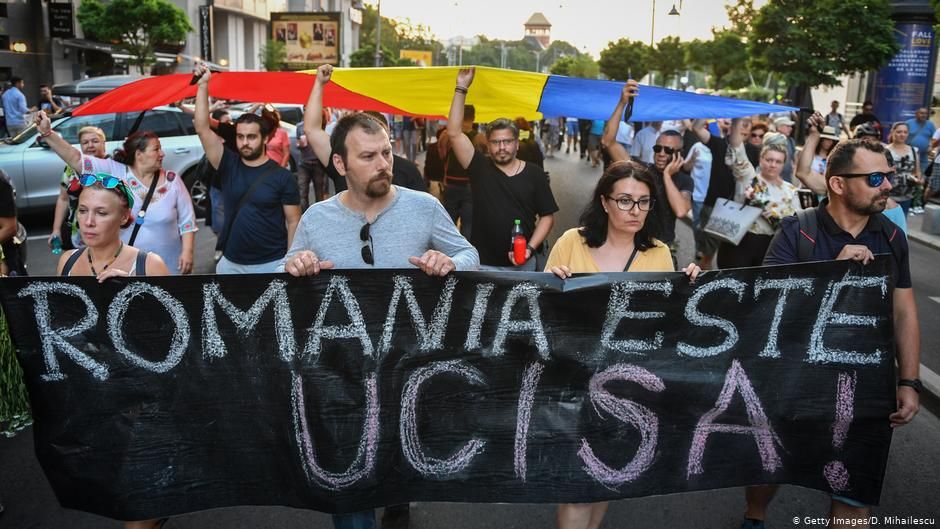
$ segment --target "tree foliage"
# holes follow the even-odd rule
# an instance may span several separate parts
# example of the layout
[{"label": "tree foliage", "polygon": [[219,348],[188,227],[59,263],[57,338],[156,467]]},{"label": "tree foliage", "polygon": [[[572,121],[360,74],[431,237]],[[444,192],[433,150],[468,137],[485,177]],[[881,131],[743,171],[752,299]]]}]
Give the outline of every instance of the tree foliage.
[{"label": "tree foliage", "polygon": [[[373,43],[364,44],[355,52],[350,55],[350,67],[374,67],[375,63],[375,47]],[[388,47],[382,46],[382,63],[383,67],[405,66],[416,66],[417,64],[412,60],[408,58],[401,58]]]},{"label": "tree foliage", "polygon": [[748,43],[748,50],[754,64],[781,75],[784,81],[791,85],[814,86],[834,86],[839,84],[838,76],[882,68],[900,49],[895,39],[889,0],[772,0],[757,11]]},{"label": "tree foliage", "polygon": [[740,88],[737,83],[728,83],[729,75],[736,72],[745,74],[736,76],[737,80],[742,78],[747,79],[746,70],[748,59],[747,51],[740,34],[732,30],[713,31],[713,38],[707,41],[695,40],[688,44],[686,50],[686,58],[689,66],[708,73],[709,88],[719,89],[727,87]]},{"label": "tree foliage", "polygon": [[649,46],[642,42],[622,38],[615,42],[609,42],[607,47],[600,52],[599,69],[609,79],[625,81],[629,75],[636,79],[644,77],[652,68],[652,50]]},{"label": "tree foliage", "polygon": [[680,41],[678,37],[665,37],[657,44],[650,55],[650,69],[661,74],[661,81],[663,85],[667,85],[669,80],[677,76],[679,72],[685,69],[686,59],[685,45]]},{"label": "tree foliage", "polygon": [[277,40],[269,39],[260,49],[258,57],[265,70],[270,71],[278,71],[283,69],[287,59],[286,44]]},{"label": "tree foliage", "polygon": [[754,0],[736,0],[733,2],[728,2],[725,7],[731,26],[729,30],[746,39],[752,28],[754,19],[758,13],[754,6]]},{"label": "tree foliage", "polygon": [[556,60],[548,70],[553,74],[592,79],[596,79],[600,71],[598,64],[589,55],[580,55],[576,56],[566,56]]},{"label": "tree foliage", "polygon": [[[415,50],[432,51],[435,66],[444,62],[443,53],[443,46],[436,38],[429,26],[413,23],[408,19],[403,21],[382,17],[381,30],[380,34],[383,60],[383,66],[394,66],[415,65],[414,61],[407,59],[398,59],[401,50]],[[366,3],[363,7],[363,21],[360,30],[360,46],[359,51],[353,53],[350,60],[351,66],[374,66],[375,46],[378,15],[376,8]],[[362,50],[369,48],[368,53]]]},{"label": "tree foliage", "polygon": [[179,46],[193,29],[185,12],[167,0],[113,0],[105,5],[98,0],[84,0],[79,6],[77,17],[87,38],[115,43],[131,56],[130,62],[138,67],[141,74],[146,73],[146,68],[155,62],[155,48],[162,45],[171,46]]}]

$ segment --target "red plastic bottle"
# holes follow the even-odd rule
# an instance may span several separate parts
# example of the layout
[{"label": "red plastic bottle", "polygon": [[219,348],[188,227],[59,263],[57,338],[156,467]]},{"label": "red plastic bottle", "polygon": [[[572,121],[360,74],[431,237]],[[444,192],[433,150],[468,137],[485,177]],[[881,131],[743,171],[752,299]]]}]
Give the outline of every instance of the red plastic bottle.
[{"label": "red plastic bottle", "polygon": [[527,240],[522,231],[520,219],[515,219],[512,231],[512,243],[513,261],[516,266],[520,266],[526,262]]}]

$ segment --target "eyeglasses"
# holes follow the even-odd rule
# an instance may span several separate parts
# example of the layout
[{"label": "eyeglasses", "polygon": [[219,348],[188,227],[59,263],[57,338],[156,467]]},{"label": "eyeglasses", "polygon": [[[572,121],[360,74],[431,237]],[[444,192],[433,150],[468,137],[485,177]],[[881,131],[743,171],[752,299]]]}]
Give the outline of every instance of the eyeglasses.
[{"label": "eyeglasses", "polygon": [[633,210],[634,207],[639,207],[639,211],[650,211],[653,203],[654,202],[652,198],[642,198],[638,200],[634,200],[627,198],[615,198],[610,196],[606,196],[607,199],[616,202],[618,209],[629,212]]},{"label": "eyeglasses", "polygon": [[653,148],[654,153],[658,154],[664,152],[668,155],[672,155],[679,151],[679,149],[675,149],[667,146],[659,145],[654,145]]},{"label": "eyeglasses", "polygon": [[493,140],[489,140],[489,144],[495,147],[506,146],[510,146],[517,140],[513,139],[495,139]]},{"label": "eyeglasses", "polygon": [[881,186],[885,179],[889,179],[889,182],[893,181],[896,174],[895,172],[891,172],[887,173],[883,172],[872,172],[868,173],[855,173],[836,175],[845,178],[867,177],[867,182],[870,187],[877,188]]},{"label": "eyeglasses", "polygon": [[128,202],[128,206],[132,208],[134,204],[134,198],[127,186],[121,179],[107,173],[100,172],[98,173],[85,173],[78,177],[78,181],[82,187],[89,187],[100,183],[105,189],[113,189],[118,191],[124,195]]},{"label": "eyeglasses", "polygon": [[750,133],[750,137],[755,138],[761,138],[761,140],[764,136],[764,134],[762,133],[752,133],[754,132]]},{"label": "eyeglasses", "polygon": [[362,246],[361,256],[364,262],[369,265],[374,265],[373,242],[370,233],[371,223],[367,223],[360,229],[360,240],[364,243],[369,243]]}]

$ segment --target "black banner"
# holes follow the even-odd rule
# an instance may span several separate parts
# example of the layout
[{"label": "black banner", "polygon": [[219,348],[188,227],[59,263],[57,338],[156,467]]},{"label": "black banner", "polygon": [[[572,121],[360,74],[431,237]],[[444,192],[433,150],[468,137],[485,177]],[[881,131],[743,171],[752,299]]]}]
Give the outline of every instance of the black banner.
[{"label": "black banner", "polygon": [[302,279],[281,275],[207,276],[109,280],[100,286],[91,278],[8,278],[0,281],[0,293],[26,375],[34,413],[37,456],[62,505],[119,519],[142,519],[233,505],[285,505],[338,513],[412,501],[507,502],[585,502],[765,483],[789,483],[842,494],[868,504],[878,504],[891,437],[888,416],[895,408],[891,280],[886,257],[865,267],[848,261],[707,273],[692,286],[682,273],[596,274],[561,281],[548,274],[458,273],[442,280],[406,270],[345,270]]}]

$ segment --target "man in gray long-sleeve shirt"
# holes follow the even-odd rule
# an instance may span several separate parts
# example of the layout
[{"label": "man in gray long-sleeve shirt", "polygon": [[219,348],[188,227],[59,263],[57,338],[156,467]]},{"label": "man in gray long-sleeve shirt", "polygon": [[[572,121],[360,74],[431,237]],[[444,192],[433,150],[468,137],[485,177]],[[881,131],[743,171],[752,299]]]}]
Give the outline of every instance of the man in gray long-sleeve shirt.
[{"label": "man in gray long-sleeve shirt", "polygon": [[[455,270],[476,270],[479,265],[479,253],[457,230],[444,208],[432,195],[392,185],[393,154],[388,134],[375,118],[360,112],[345,117],[338,122],[331,137],[332,162],[338,172],[346,178],[348,189],[326,200],[312,204],[303,215],[289,251],[276,269],[297,276],[317,275],[322,269],[343,268],[406,268],[416,266],[429,275],[443,276]],[[375,529],[374,511],[370,510],[333,516],[334,528]],[[408,505],[386,506],[383,527],[407,527]],[[310,100],[322,98],[322,87],[329,75],[329,69],[321,67]],[[312,122],[309,114],[320,111],[319,106],[311,103],[306,106],[305,122]]]},{"label": "man in gray long-sleeve shirt", "polygon": [[331,137],[334,165],[347,180],[350,189],[325,201],[314,204],[303,215],[291,247],[278,269],[296,276],[311,275],[328,268],[405,268],[416,266],[430,275],[444,275],[455,270],[477,270],[480,256],[470,243],[459,233],[441,204],[430,195],[392,185],[392,151],[387,133],[375,119],[363,113],[356,113],[341,119]]}]

